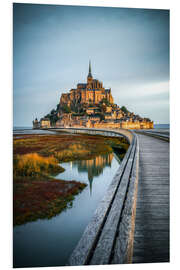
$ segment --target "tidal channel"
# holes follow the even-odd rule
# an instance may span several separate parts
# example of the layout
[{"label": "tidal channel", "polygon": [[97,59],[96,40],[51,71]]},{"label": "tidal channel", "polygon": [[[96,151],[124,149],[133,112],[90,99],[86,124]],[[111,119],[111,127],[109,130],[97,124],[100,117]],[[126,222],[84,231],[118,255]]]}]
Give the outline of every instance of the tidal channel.
[{"label": "tidal channel", "polygon": [[39,220],[14,227],[14,242],[13,240],[14,267],[19,267],[62,266],[66,265],[69,257],[82,235],[85,228],[90,221],[100,201],[103,197],[119,166],[119,161],[115,153],[110,153],[112,154],[101,155],[89,160],[83,160],[61,163],[61,166],[65,168],[64,172],[56,176],[56,179],[69,180],[75,180],[83,182],[87,184],[87,187],[79,194],[75,198],[72,204],[72,207],[67,209],[58,215],[50,219]]}]

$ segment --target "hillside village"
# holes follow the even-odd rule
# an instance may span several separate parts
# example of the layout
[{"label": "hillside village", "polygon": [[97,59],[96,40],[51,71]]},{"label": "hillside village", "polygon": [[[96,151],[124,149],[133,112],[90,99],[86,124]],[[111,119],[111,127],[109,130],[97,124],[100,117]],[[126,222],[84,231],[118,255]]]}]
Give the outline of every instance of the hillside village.
[{"label": "hillside village", "polygon": [[33,122],[33,128],[65,127],[76,127],[99,128],[114,128],[137,129],[149,129],[153,128],[153,122],[148,118],[143,118],[131,112],[124,106],[120,107],[114,103],[113,97],[110,89],[105,89],[102,82],[98,80],[93,78],[91,71],[91,64],[89,61],[89,70],[86,83],[78,83],[76,88],[71,89],[68,93],[64,93],[61,95],[59,103],[57,105],[56,109],[52,109],[51,112],[39,121],[36,118]]}]

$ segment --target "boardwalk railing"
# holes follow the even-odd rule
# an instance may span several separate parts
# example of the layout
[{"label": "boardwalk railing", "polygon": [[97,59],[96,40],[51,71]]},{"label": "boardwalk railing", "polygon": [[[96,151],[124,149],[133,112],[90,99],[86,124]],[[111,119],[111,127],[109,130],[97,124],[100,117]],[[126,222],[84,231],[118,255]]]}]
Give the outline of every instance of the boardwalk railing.
[{"label": "boardwalk railing", "polygon": [[134,132],[141,134],[142,134],[153,137],[169,142],[170,141],[170,137],[169,134],[166,134],[162,132],[144,131],[146,130],[140,131],[142,130],[137,130]]},{"label": "boardwalk railing", "polygon": [[80,128],[69,127],[67,128],[62,127],[58,128],[46,128],[48,129],[43,128],[43,130],[64,131],[64,132],[75,133],[75,134],[78,133],[78,134],[81,133],[95,135],[112,136],[120,137],[124,137],[129,141],[127,142],[131,143],[133,139],[134,133],[126,129],[110,129],[86,128],[82,127],[84,128],[78,127]]},{"label": "boardwalk railing", "polygon": [[126,130],[118,130],[80,129],[69,128],[71,129],[63,129],[70,132],[81,132],[95,134],[100,134],[108,136],[125,136],[130,143],[128,150],[117,171],[104,197],[97,208],[91,221],[86,228],[79,242],[71,255],[68,265],[86,265],[90,264],[94,265],[103,264],[130,263],[132,259],[133,245],[135,220],[136,202],[137,193],[138,175],[139,149],[137,136],[133,132]]}]

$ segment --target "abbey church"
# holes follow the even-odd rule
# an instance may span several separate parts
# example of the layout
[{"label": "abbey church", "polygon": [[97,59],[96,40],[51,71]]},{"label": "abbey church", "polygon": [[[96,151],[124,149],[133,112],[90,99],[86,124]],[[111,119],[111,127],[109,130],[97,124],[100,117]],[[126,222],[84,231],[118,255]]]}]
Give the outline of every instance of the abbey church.
[{"label": "abbey church", "polygon": [[60,101],[61,105],[65,104],[69,106],[74,102],[77,104],[85,104],[83,103],[90,104],[99,104],[103,99],[108,101],[111,104],[113,104],[113,98],[111,94],[111,89],[106,89],[103,87],[103,83],[98,80],[93,78],[91,71],[91,64],[89,61],[89,72],[87,78],[87,83],[79,83],[77,84],[77,88],[73,89],[70,90],[70,93],[64,94],[62,94]]}]

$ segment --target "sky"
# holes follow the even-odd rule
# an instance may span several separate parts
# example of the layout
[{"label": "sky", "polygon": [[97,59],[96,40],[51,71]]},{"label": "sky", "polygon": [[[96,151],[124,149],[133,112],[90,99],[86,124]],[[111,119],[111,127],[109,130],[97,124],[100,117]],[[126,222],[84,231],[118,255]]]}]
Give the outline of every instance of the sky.
[{"label": "sky", "polygon": [[62,93],[66,93],[80,82],[85,83],[87,77],[89,60],[91,60],[92,72],[93,77],[100,80],[106,88],[111,88],[114,102],[120,106],[125,106],[130,110],[143,117],[148,117],[156,123],[164,124],[169,122],[169,10],[124,8],[93,7],[50,5],[26,4],[13,4],[13,126],[31,126],[35,116],[39,119],[51,111],[59,102]]}]

